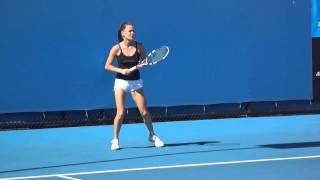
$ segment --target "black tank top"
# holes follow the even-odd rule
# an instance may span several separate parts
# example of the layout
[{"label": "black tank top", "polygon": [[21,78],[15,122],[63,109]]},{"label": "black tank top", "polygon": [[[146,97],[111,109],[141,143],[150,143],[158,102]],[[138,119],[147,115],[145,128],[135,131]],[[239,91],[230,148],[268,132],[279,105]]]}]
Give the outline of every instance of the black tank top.
[{"label": "black tank top", "polygon": [[[122,50],[120,46],[120,44],[118,44],[121,51],[119,56],[117,56],[118,66],[120,68],[126,68],[128,69],[137,65],[140,59],[140,55],[138,51],[137,44],[137,42],[135,42],[136,51],[135,52],[132,56],[128,56],[124,55]],[[139,70],[135,70],[128,75],[124,75],[119,73],[116,74],[116,78],[120,79],[129,80],[139,80],[140,78],[140,74]]]}]

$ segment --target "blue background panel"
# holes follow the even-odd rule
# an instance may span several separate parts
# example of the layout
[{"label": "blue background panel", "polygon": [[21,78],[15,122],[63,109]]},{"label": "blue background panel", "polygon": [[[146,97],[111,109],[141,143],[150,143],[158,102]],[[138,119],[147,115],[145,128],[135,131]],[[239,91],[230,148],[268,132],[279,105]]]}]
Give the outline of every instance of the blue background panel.
[{"label": "blue background panel", "polygon": [[312,0],[312,36],[315,37],[320,37],[320,11],[319,13],[320,9],[320,5],[318,1],[319,0]]},{"label": "blue background panel", "polygon": [[[124,20],[134,21],[136,32],[136,39],[144,43],[147,51],[165,44],[171,47],[171,53],[165,62],[151,68],[144,69],[142,73],[149,106],[220,103],[230,103],[248,101],[293,100],[312,99],[311,80],[311,20],[310,14],[311,1],[275,0],[266,1],[244,0],[215,1],[207,0],[196,1],[188,0],[182,2],[165,0],[161,3],[144,0],[137,2],[126,0],[119,2],[103,0],[67,0],[44,1],[40,0],[21,1],[17,0],[1,0],[0,5],[0,85],[0,112],[38,111],[107,108],[114,107],[113,86],[114,74],[104,71],[105,59],[112,45],[117,42],[116,37],[117,29]],[[132,100],[128,100],[128,106],[133,106]]]}]

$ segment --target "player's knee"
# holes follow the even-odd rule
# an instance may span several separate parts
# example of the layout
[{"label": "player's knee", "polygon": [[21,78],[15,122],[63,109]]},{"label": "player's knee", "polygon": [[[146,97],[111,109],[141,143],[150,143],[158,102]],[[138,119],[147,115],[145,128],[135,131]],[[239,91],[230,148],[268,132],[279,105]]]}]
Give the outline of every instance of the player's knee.
[{"label": "player's knee", "polygon": [[123,119],[125,115],[125,110],[117,110],[117,114],[116,115],[117,119]]},{"label": "player's knee", "polygon": [[142,110],[140,113],[142,117],[145,117],[149,115],[149,112],[146,110]]}]

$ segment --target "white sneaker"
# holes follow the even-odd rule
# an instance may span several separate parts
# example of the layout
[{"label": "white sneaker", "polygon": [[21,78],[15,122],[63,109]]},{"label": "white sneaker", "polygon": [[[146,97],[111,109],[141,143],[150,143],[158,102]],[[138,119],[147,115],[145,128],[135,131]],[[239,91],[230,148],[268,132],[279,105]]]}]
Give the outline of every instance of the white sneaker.
[{"label": "white sneaker", "polygon": [[149,141],[154,143],[155,147],[163,147],[164,146],[164,142],[163,141],[162,142],[160,138],[154,135],[155,136],[150,137],[152,136],[149,136]]},{"label": "white sneaker", "polygon": [[119,144],[119,140],[118,139],[114,139],[110,142],[112,143],[111,148],[111,150],[119,150],[120,148]]}]

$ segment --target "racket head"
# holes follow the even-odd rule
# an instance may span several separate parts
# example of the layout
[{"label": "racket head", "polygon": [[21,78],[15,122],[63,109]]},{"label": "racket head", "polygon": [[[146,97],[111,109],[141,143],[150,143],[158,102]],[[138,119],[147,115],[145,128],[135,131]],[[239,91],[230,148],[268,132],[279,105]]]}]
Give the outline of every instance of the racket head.
[{"label": "racket head", "polygon": [[169,52],[170,51],[168,46],[160,46],[162,47],[153,50],[149,53],[146,59],[146,63],[149,65],[153,65],[158,63],[159,62],[163,60],[168,56]]}]

